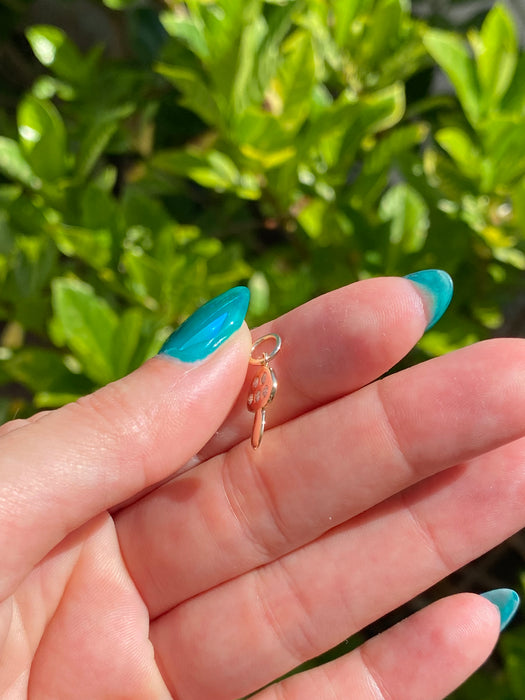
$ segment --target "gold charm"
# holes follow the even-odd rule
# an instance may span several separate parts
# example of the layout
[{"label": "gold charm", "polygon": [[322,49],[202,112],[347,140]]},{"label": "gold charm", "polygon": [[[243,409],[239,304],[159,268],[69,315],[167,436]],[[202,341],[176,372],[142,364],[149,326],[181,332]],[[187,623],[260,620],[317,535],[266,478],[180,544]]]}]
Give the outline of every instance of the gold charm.
[{"label": "gold charm", "polygon": [[[250,392],[247,401],[247,407],[249,411],[255,413],[254,422],[251,439],[252,448],[256,449],[260,446],[264,432],[266,417],[266,408],[274,398],[277,390],[278,384],[274,371],[269,365],[270,361],[279,351],[281,347],[281,339],[279,335],[272,333],[259,338],[253,345],[251,351],[250,364],[260,365],[261,369],[256,374],[251,381]],[[275,345],[272,351],[268,353],[264,353],[259,357],[254,357],[254,353],[258,346],[269,340],[273,340]]]}]

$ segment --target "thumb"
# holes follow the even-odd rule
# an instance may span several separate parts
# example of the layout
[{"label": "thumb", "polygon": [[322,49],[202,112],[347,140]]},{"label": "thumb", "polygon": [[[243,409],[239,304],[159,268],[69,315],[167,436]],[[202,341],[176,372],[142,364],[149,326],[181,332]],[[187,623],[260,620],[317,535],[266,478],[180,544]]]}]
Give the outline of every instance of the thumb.
[{"label": "thumb", "polygon": [[40,559],[69,533],[97,514],[121,502],[175,472],[203,446],[224,421],[236,398],[245,378],[251,343],[249,331],[243,322],[249,302],[249,291],[243,287],[236,287],[204,305],[167,340],[159,354],[130,375],[76,402],[32,420],[7,425],[0,438],[0,558],[2,565],[0,576],[0,600],[5,598]]}]

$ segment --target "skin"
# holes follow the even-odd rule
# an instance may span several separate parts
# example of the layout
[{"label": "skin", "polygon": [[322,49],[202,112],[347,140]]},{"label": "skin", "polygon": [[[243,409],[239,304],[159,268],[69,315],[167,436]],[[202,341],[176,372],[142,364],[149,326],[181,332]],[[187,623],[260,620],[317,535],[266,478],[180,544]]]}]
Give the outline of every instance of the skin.
[{"label": "skin", "polygon": [[[62,409],[4,425],[0,430],[0,694],[1,698],[234,700],[257,690],[302,662],[321,653],[502,541],[525,525],[525,341],[504,339],[482,343],[377,380],[409,351],[423,333],[432,312],[414,285],[405,279],[387,278],[360,282],[320,298],[253,332],[254,339],[272,330],[283,337],[283,348],[272,364],[279,381],[279,391],[267,414],[268,425],[261,448],[253,452],[248,441],[253,417],[244,408],[252,369],[245,376],[252,339],[245,325],[208,359],[192,365],[156,356],[130,376]],[[442,700],[487,658],[499,637],[499,612],[490,602],[474,594],[461,594],[439,601],[337,661],[270,686],[256,695],[257,700],[422,700]]]}]

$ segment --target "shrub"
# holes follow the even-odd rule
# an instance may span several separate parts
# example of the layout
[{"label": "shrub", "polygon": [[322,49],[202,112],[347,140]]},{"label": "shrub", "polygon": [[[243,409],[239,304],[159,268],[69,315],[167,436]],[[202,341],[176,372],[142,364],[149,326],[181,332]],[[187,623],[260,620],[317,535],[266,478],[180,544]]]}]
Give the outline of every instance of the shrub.
[{"label": "shrub", "polygon": [[[464,36],[431,27],[411,15],[406,0],[229,0],[177,3],[170,9],[137,6],[122,0],[107,0],[105,13],[127,17],[122,36],[128,57],[113,59],[100,44],[81,52],[62,27],[47,25],[26,26],[25,37],[43,71],[1,111],[0,170],[0,316],[2,323],[0,382],[9,388],[2,405],[4,418],[62,404],[132,370],[156,350],[170,329],[205,299],[238,282],[248,282],[253,292],[251,322],[257,322],[335,287],[373,274],[400,274],[426,267],[441,267],[453,274],[457,287],[454,306],[438,329],[426,336],[421,348],[432,355],[486,336],[501,321],[501,308],[520,283],[525,263],[521,231],[525,222],[525,56],[519,50],[515,24],[502,4],[494,7],[479,30]],[[425,87],[439,66],[455,89],[434,95]]]}]

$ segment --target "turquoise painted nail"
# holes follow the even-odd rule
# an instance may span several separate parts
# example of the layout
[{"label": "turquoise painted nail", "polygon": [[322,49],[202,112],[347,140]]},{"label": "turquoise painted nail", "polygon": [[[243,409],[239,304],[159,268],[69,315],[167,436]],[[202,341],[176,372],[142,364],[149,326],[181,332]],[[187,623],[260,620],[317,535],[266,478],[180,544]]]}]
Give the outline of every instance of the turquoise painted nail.
[{"label": "turquoise painted nail", "polygon": [[419,271],[405,276],[414,283],[420,288],[430,301],[431,305],[432,316],[427,326],[427,330],[433,326],[443,315],[450,303],[453,293],[453,283],[452,279],[448,273],[442,270],[432,269]]},{"label": "turquoise painted nail", "polygon": [[499,609],[501,622],[500,623],[500,631],[504,630],[513,618],[517,611],[520,604],[520,598],[517,592],[511,589],[501,588],[502,589],[497,589],[480,594],[485,598],[491,602]]},{"label": "turquoise painted nail", "polygon": [[172,334],[164,343],[159,353],[187,362],[192,362],[205,359],[232,335],[242,324],[246,315],[249,303],[250,295],[248,288],[239,286],[231,289],[203,305],[178,328]]}]

